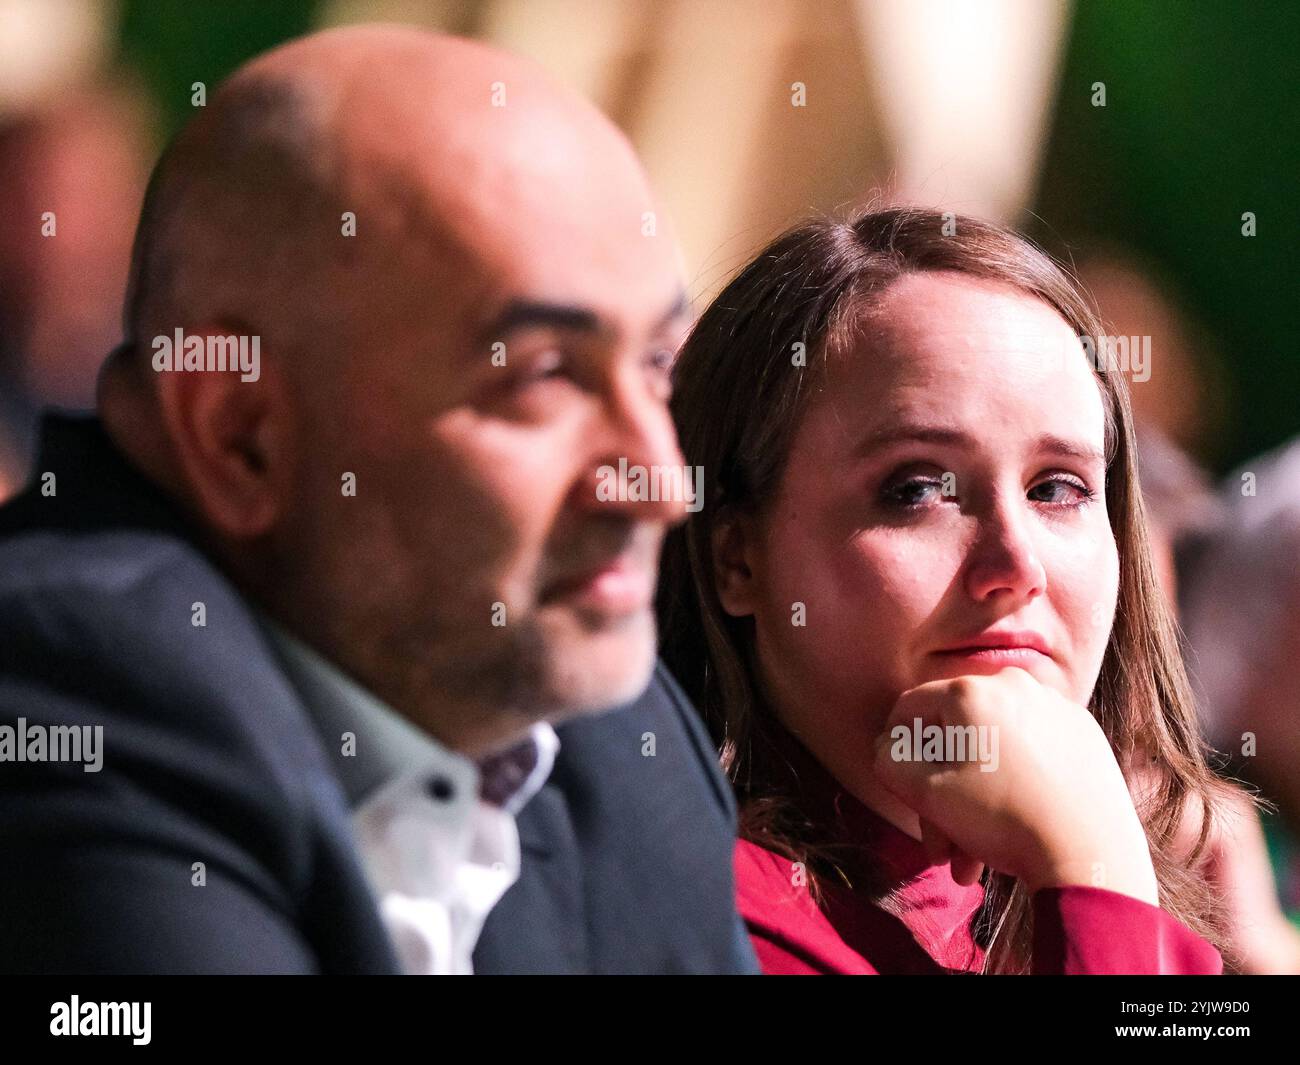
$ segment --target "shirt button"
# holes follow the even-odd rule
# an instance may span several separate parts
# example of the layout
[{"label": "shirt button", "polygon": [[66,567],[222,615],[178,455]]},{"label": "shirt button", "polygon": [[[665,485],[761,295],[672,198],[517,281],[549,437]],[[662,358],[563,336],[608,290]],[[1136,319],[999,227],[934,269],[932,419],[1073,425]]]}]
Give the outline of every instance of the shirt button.
[{"label": "shirt button", "polygon": [[450,780],[442,776],[436,776],[426,781],[426,791],[430,797],[440,802],[449,801],[454,796],[455,790]]}]

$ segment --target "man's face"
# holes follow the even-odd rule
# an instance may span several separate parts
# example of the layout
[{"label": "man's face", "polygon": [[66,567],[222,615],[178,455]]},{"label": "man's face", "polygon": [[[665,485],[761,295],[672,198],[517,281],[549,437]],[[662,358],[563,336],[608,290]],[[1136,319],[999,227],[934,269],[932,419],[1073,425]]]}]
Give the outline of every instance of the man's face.
[{"label": "man's face", "polygon": [[437,233],[413,226],[362,246],[354,279],[342,278],[349,310],[339,376],[304,391],[299,438],[303,448],[290,560],[318,644],[373,691],[447,742],[467,751],[490,749],[535,720],[608,707],[635,697],[647,682],[656,650],[651,602],[662,534],[685,513],[683,500],[603,501],[596,491],[600,466],[679,467],[683,464],[667,409],[671,358],[686,324],[676,247],[659,222],[651,234],[642,213],[654,210],[620,159],[570,182],[547,182],[537,168],[468,177],[462,188],[429,192]]}]

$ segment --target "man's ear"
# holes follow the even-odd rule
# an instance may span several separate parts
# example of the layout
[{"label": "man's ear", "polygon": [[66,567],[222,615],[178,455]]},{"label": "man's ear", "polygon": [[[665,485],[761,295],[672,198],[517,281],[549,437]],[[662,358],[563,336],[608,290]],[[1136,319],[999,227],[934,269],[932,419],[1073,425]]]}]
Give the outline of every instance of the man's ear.
[{"label": "man's ear", "polygon": [[755,579],[750,562],[755,539],[753,524],[748,516],[734,510],[727,510],[720,514],[712,530],[711,545],[715,586],[723,609],[734,618],[752,615],[756,608]]},{"label": "man's ear", "polygon": [[[189,500],[207,527],[227,539],[253,539],[273,529],[285,509],[292,457],[289,395],[284,377],[271,359],[261,359],[260,340],[255,374],[242,374],[239,369],[156,370],[158,401]],[[187,338],[202,338],[206,347],[208,337],[219,337],[238,345],[239,339],[221,328],[188,331]],[[251,346],[253,338],[245,337],[244,343]]]}]

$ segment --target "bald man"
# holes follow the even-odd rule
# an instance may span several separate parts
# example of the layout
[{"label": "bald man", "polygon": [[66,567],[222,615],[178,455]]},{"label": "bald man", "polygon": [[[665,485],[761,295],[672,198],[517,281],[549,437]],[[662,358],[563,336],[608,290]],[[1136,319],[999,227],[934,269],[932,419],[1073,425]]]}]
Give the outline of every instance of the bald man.
[{"label": "bald man", "polygon": [[677,250],[631,148],[610,122],[524,61],[474,43],[393,27],[357,27],[314,35],[279,48],[238,70],[171,145],[153,175],[140,222],[120,344],[101,370],[97,419],[49,418],[28,491],[0,513],[0,760],[0,913],[0,971],[198,972],[753,971],[731,898],[734,809],[702,729],[656,659],[651,600],[660,541],[687,501],[609,489],[610,470],[682,468],[665,401],[686,310]]}]

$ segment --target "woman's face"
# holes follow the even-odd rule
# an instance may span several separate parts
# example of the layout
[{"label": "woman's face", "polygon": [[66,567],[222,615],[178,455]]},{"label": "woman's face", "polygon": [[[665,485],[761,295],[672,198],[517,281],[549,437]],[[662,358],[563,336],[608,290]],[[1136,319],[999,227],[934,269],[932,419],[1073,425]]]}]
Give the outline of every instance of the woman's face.
[{"label": "woman's face", "polygon": [[1013,664],[1078,703],[1087,704],[1099,673],[1116,604],[1119,560],[1105,505],[1102,393],[1073,330],[1050,306],[1017,290],[954,273],[909,274],[891,285],[851,349],[829,362],[824,383],[808,401],[776,497],[762,514],[714,540],[723,606],[730,614],[754,616],[760,674],[768,697],[784,721],[846,783],[871,761],[871,742],[900,693],[924,682],[966,674],[989,674]]}]

